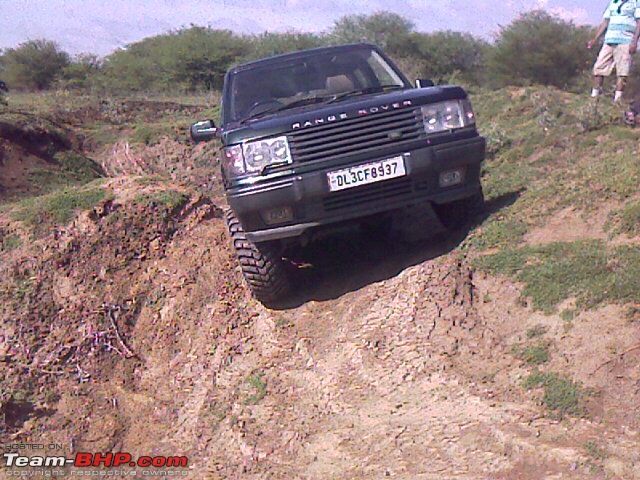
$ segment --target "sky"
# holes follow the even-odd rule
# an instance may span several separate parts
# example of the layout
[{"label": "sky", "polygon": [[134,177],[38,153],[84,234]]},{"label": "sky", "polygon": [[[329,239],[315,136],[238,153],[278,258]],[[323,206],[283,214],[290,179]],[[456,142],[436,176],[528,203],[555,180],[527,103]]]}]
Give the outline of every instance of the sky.
[{"label": "sky", "polygon": [[525,11],[542,8],[576,24],[599,24],[608,0],[324,0],[67,0],[0,0],[0,49],[12,48],[27,40],[42,39],[53,40],[65,51],[71,54],[88,53],[105,55],[147,37],[192,25],[229,29],[238,33],[255,34],[266,32],[302,31],[318,33],[329,30],[337,19],[350,14],[369,14],[381,10],[392,11],[412,21],[417,31],[425,33],[442,30],[466,32],[491,40],[505,26]]}]

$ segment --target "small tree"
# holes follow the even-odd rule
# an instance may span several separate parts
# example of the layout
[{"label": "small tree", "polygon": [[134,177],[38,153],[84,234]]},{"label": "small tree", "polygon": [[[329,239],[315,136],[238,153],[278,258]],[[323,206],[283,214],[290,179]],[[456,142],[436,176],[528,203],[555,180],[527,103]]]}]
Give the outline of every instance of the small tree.
[{"label": "small tree", "polygon": [[490,82],[497,86],[538,84],[549,85],[564,88],[582,72],[590,63],[590,52],[584,47],[591,33],[591,27],[577,27],[571,22],[565,21],[542,10],[534,10],[526,13],[501,30],[488,61],[489,72],[491,76]]},{"label": "small tree", "polygon": [[4,70],[3,74],[8,84],[14,88],[30,90],[41,90],[49,88],[58,75],[69,63],[69,55],[65,52],[60,50],[56,42],[41,39],[39,40],[31,40],[21,44],[14,49],[5,50],[2,60]]},{"label": "small tree", "polygon": [[330,41],[335,44],[365,42],[377,45],[392,55],[401,55],[404,51],[414,26],[412,22],[397,14],[390,12],[381,11],[370,15],[347,15],[336,21],[329,34]]},{"label": "small tree", "polygon": [[445,81],[456,75],[466,82],[477,84],[481,83],[484,73],[486,56],[489,46],[487,42],[470,34],[450,31],[443,31],[427,34],[414,33],[411,37],[411,50],[409,59],[418,70],[421,77],[430,78],[439,83]]},{"label": "small tree", "polygon": [[215,89],[221,88],[224,75],[229,66],[248,53],[250,48],[248,40],[227,30],[216,30],[204,27],[192,26],[169,33],[147,38],[109,56],[105,61],[102,79],[107,87],[129,90],[156,90],[181,88],[192,89],[200,88]]},{"label": "small tree", "polygon": [[73,58],[70,62],[60,73],[59,78],[60,84],[66,88],[88,88],[100,70],[101,66],[101,62],[98,56],[93,54],[80,54]]},{"label": "small tree", "polygon": [[246,55],[250,48],[248,40],[235,34],[229,30],[215,30],[208,28],[194,26],[186,30],[180,31],[175,38],[173,54],[169,64],[172,71],[172,81],[180,83],[190,89],[201,87],[209,89],[221,89],[224,76],[228,68],[240,58]]},{"label": "small tree", "polygon": [[251,51],[246,59],[257,59],[290,52],[323,46],[328,43],[326,39],[311,33],[300,33],[294,32],[276,33],[266,32],[251,38]]}]

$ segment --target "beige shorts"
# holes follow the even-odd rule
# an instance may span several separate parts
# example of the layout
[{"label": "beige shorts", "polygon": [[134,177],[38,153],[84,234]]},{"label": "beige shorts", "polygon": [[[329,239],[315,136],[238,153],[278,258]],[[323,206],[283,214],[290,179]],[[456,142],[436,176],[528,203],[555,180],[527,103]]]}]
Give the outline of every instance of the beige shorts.
[{"label": "beige shorts", "polygon": [[615,66],[617,76],[625,77],[629,75],[631,63],[631,56],[629,52],[630,44],[604,44],[599,53],[593,69],[593,74],[596,76],[610,76]]}]

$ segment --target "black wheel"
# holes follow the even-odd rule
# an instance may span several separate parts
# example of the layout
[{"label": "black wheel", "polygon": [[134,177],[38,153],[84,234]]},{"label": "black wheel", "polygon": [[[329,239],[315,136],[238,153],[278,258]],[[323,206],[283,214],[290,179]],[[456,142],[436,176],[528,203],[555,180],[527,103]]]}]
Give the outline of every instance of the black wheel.
[{"label": "black wheel", "polygon": [[440,221],[447,230],[456,230],[467,225],[478,215],[484,211],[484,196],[481,189],[480,192],[470,197],[444,204],[434,204],[434,209]]},{"label": "black wheel", "polygon": [[291,285],[284,263],[278,249],[274,245],[266,243],[257,245],[248,240],[240,223],[233,212],[229,209],[226,220],[232,243],[243,274],[255,298],[266,306],[271,306],[285,297],[290,293]]}]

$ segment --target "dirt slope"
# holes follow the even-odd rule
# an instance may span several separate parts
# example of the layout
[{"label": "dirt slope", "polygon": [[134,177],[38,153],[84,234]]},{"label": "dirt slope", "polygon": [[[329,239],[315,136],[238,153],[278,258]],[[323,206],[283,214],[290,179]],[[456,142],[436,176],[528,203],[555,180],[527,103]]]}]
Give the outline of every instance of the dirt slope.
[{"label": "dirt slope", "polygon": [[[5,412],[9,429],[2,442],[64,443],[77,451],[128,451],[142,454],[187,454],[196,478],[542,478],[584,478],[594,471],[583,446],[590,441],[606,442],[609,478],[637,477],[638,416],[628,414],[637,406],[638,351],[599,369],[610,358],[611,341],[622,352],[637,338],[637,325],[628,323],[613,306],[585,316],[555,355],[559,367],[569,371],[596,390],[615,385],[591,401],[592,419],[555,421],[544,417],[535,396],[517,387],[526,371],[510,351],[527,329],[543,323],[552,337],[562,328],[560,319],[534,313],[518,302],[517,287],[487,278],[475,278],[467,263],[454,252],[432,259],[453,246],[442,242],[433,248],[404,250],[381,244],[364,256],[356,238],[334,243],[334,264],[304,272],[307,286],[295,309],[270,312],[251,300],[241,283],[227,244],[218,207],[197,196],[179,206],[166,224],[158,207],[127,205],[126,198],[141,189],[133,182],[121,180],[108,184],[117,194],[96,213],[84,215],[30,252],[45,251],[35,263],[27,252],[13,257],[2,274],[32,278],[26,302],[4,303],[2,317],[5,346],[2,374],[13,383]],[[602,337],[596,342],[588,341],[597,330]]]},{"label": "dirt slope", "polygon": [[[250,298],[228,246],[222,216],[223,201],[172,180],[132,177],[122,168],[119,176],[102,183],[106,199],[38,239],[28,242],[24,228],[10,211],[0,212],[0,230],[24,237],[21,246],[0,251],[0,381],[4,419],[0,443],[59,443],[72,452],[128,451],[134,455],[188,455],[191,479],[529,479],[640,478],[640,389],[640,323],[622,306],[607,305],[577,313],[568,329],[566,318],[534,310],[520,294],[522,285],[476,271],[460,243],[464,234],[410,246],[349,235],[310,249],[300,274],[301,293],[287,310],[267,310]],[[534,341],[549,346],[549,368],[582,384],[581,413],[558,417],[545,408],[544,388],[524,389],[523,382],[535,369],[518,353]],[[172,152],[170,140],[151,151]],[[105,157],[106,166],[119,164],[112,155]],[[181,158],[191,151],[180,147]]]}]

